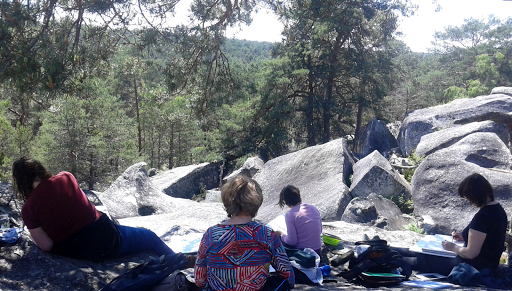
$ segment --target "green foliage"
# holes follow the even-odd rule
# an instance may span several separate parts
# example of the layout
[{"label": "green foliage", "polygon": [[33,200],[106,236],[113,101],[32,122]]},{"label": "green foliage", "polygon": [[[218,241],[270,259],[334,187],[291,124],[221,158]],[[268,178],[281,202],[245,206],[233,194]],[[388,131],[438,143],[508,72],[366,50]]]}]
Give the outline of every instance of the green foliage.
[{"label": "green foliage", "polygon": [[411,169],[405,169],[404,172],[404,178],[410,183],[411,181],[417,166],[424,160],[425,156],[420,156],[422,157],[417,156],[415,150],[407,157],[407,158],[412,166],[415,166],[415,168]]},{"label": "green foliage", "polygon": [[426,233],[425,229],[421,228],[419,228],[414,222],[407,225],[404,225],[404,229],[409,230],[415,232],[419,234],[426,234]]},{"label": "green foliage", "polygon": [[403,193],[400,194],[395,196],[392,196],[390,200],[396,204],[403,214],[404,213],[409,214],[413,212],[414,210],[414,204],[411,196],[409,199],[405,198]]},{"label": "green foliage", "polygon": [[456,86],[451,86],[444,91],[444,97],[451,101],[456,99],[467,98],[468,98],[468,96],[466,90],[462,88],[460,88]]}]

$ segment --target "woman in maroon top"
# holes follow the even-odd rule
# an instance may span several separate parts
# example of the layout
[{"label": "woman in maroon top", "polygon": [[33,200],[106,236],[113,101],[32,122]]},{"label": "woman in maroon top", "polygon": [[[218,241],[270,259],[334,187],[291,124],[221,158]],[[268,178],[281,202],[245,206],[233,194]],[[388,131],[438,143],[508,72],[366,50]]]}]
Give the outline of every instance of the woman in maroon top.
[{"label": "woman in maroon top", "polygon": [[[106,215],[96,210],[95,206],[86,197],[72,174],[67,172],[62,172],[54,176],[38,161],[26,158],[21,158],[13,163],[13,174],[14,188],[18,197],[25,202],[22,209],[22,217],[35,243],[41,250],[73,258],[97,261],[108,258],[149,250],[154,252],[158,255],[174,255],[173,251],[151,231],[146,229],[123,226],[114,224]],[[186,258],[181,254],[178,266],[183,266],[186,262]]]}]

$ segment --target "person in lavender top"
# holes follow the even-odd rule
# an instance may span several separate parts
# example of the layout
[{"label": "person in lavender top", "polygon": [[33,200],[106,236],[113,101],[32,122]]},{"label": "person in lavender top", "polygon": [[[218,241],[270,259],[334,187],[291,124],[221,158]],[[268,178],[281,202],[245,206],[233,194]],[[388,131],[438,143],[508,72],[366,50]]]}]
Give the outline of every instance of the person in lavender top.
[{"label": "person in lavender top", "polygon": [[314,205],[303,203],[302,202],[299,189],[292,185],[287,185],[281,190],[278,204],[282,209],[286,204],[290,209],[285,215],[285,219],[287,230],[287,234],[283,234],[278,231],[276,232],[286,247],[298,249],[310,248],[320,255],[322,243],[321,235],[322,231],[322,225],[320,213]]}]

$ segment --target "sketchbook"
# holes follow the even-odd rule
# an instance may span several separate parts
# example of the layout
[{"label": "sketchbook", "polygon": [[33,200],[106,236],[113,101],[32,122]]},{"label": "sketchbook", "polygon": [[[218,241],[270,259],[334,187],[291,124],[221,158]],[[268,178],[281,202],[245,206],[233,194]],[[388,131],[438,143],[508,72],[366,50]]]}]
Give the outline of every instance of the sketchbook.
[{"label": "sketchbook", "polygon": [[[422,240],[418,241],[414,246],[410,248],[410,251],[427,254],[451,258],[454,258],[458,255],[454,252],[448,251],[443,249],[442,244],[443,241],[453,241],[451,236],[436,234],[437,235],[429,235],[425,236]],[[453,243],[463,246],[463,242],[455,242]]]},{"label": "sketchbook", "polygon": [[431,281],[430,281],[410,280],[409,281],[405,281],[401,283],[401,285],[414,287],[434,289],[449,288],[455,285],[452,284],[443,282]]},{"label": "sketchbook", "polygon": [[173,251],[178,252],[186,253],[190,253],[197,252],[199,249],[200,243],[203,236],[203,234],[201,233],[188,233],[190,234],[176,236],[172,236],[171,239],[171,244]]},{"label": "sketchbook", "polygon": [[287,231],[285,219],[285,215],[283,214],[281,214],[268,223],[267,226],[271,227],[274,231],[281,231],[283,235],[284,234],[287,235]]}]

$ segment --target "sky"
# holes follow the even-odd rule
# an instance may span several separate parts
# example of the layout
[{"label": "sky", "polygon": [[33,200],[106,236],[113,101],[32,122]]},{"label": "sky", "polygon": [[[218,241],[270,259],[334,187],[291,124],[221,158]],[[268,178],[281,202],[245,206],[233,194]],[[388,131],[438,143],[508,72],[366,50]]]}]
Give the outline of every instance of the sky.
[{"label": "sky", "polygon": [[[404,35],[401,39],[415,52],[427,52],[434,38],[435,31],[441,31],[448,26],[459,26],[463,24],[465,19],[473,18],[486,20],[491,13],[502,20],[512,16],[512,1],[498,0],[437,0],[442,9],[436,13],[436,5],[432,4],[432,0],[416,0],[412,1],[420,6],[415,15],[407,18],[401,18],[399,25],[399,29]],[[261,10],[253,15],[253,22],[249,27],[244,26],[241,32],[231,28],[227,33],[227,37],[234,37],[240,39],[275,42],[281,41],[281,34],[282,26],[271,12]]]}]

